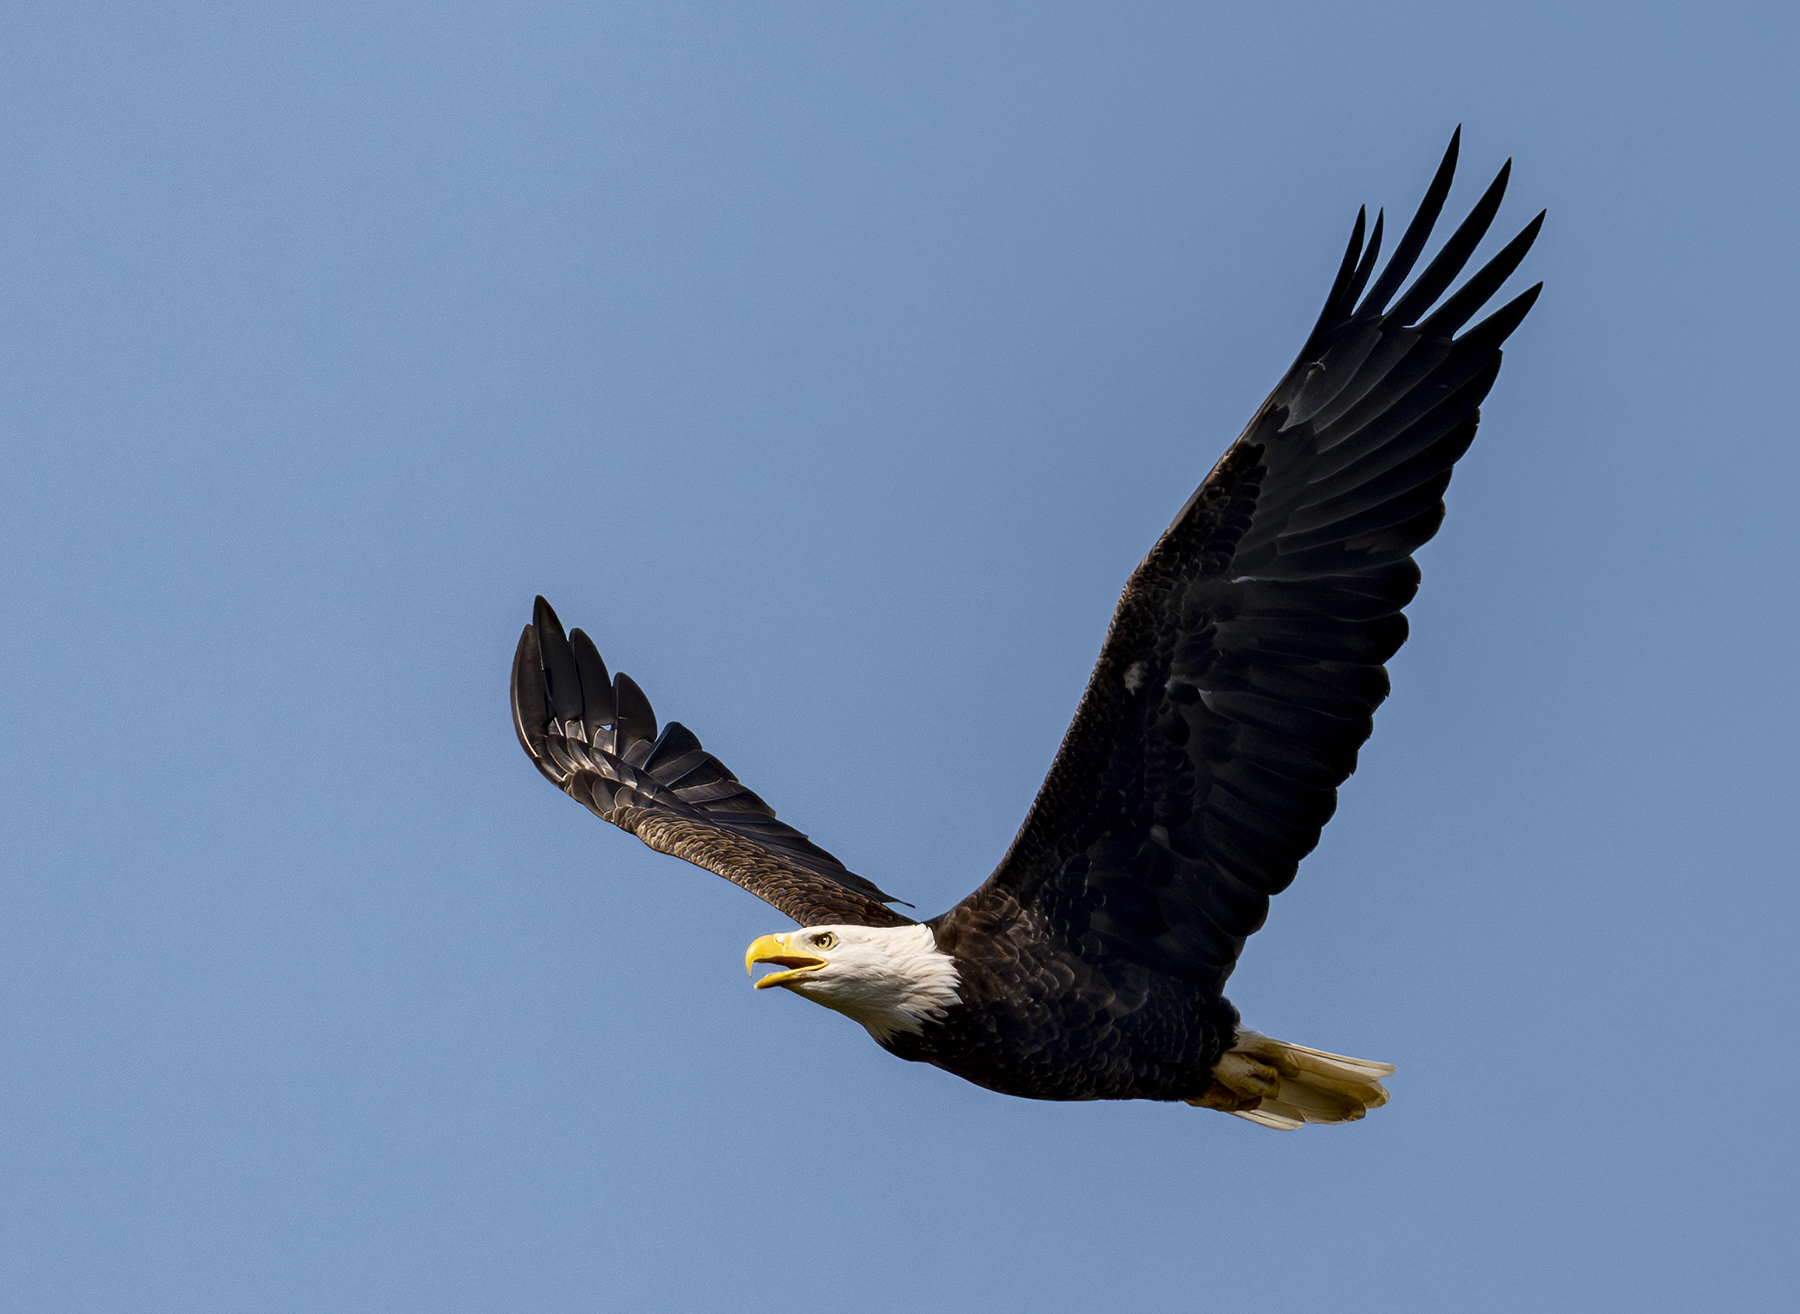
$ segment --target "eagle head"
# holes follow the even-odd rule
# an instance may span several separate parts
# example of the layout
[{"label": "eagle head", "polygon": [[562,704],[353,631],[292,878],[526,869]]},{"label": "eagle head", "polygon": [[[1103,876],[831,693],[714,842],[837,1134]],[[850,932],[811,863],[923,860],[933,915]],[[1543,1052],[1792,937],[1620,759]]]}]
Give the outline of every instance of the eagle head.
[{"label": "eagle head", "polygon": [[744,963],[751,973],[759,962],[780,968],[755,981],[755,989],[778,985],[848,1016],[865,1026],[880,1041],[898,1032],[918,1033],[926,1022],[938,1020],[959,1000],[959,975],[952,957],[938,948],[929,926],[879,927],[834,925],[805,927],[786,934],[761,936],[749,946]]}]

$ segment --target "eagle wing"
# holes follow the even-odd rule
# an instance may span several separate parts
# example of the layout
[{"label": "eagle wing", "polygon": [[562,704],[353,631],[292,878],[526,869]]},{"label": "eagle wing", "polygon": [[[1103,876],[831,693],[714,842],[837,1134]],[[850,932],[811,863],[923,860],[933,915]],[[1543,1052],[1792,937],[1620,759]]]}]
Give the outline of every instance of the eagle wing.
[{"label": "eagle wing", "polygon": [[1396,299],[1440,212],[1454,172],[1460,129],[1388,265],[1370,285],[1382,234],[1379,214],[1365,251],[1362,213],[1320,318],[1295,363],[1126,584],[1096,667],[1050,771],[1009,851],[991,878],[945,918],[985,921],[1012,908],[1028,910],[1089,960],[1122,957],[1217,990],[1318,837],[1390,687],[1383,663],[1401,646],[1420,575],[1411,555],[1439,529],[1452,467],[1470,445],[1506,339],[1534,303],[1540,283],[1457,337],[1524,257],[1543,214],[1436,308],[1493,220],[1507,182],[1510,161],[1423,273]]},{"label": "eagle wing", "polygon": [[511,679],[512,719],[522,747],[545,777],[603,819],[631,832],[653,848],[699,865],[745,888],[802,925],[839,924],[883,926],[908,924],[910,920],[884,905],[895,900],[776,817],[774,809],[744,785],[683,725],[672,721],[659,732],[653,707],[634,681],[622,673],[611,679],[594,644],[580,628],[567,635],[551,606],[540,596],[516,650]]}]

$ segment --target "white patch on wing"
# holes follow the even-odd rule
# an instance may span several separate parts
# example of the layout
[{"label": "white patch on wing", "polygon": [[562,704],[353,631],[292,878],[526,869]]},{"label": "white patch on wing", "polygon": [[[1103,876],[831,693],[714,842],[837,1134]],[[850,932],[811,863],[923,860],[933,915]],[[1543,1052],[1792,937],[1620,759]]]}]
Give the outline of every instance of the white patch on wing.
[{"label": "white patch on wing", "polygon": [[1131,664],[1124,673],[1123,682],[1127,690],[1134,695],[1144,687],[1147,673],[1147,666],[1144,661],[1140,660]]}]

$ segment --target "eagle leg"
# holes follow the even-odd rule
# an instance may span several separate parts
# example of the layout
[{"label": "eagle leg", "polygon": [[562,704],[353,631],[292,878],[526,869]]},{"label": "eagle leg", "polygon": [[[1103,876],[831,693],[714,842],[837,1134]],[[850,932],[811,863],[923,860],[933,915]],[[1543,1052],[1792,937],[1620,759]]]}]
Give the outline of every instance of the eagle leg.
[{"label": "eagle leg", "polygon": [[1241,1052],[1232,1051],[1222,1056],[1211,1072],[1213,1079],[1204,1095],[1185,1101],[1191,1105],[1234,1113],[1256,1109],[1265,1097],[1273,1097],[1279,1093],[1281,1081],[1280,1075],[1274,1067]]}]

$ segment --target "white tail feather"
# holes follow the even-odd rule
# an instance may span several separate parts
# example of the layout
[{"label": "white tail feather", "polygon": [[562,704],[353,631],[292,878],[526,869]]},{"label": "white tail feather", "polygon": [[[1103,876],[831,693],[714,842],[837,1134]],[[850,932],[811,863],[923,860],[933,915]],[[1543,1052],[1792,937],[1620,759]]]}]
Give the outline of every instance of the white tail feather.
[{"label": "white tail feather", "polygon": [[[1239,1030],[1234,1046],[1215,1069],[1215,1076],[1229,1088],[1242,1082],[1236,1075],[1246,1067],[1245,1058],[1274,1071],[1280,1084],[1272,1094],[1264,1094],[1255,1108],[1224,1110],[1265,1127],[1289,1131],[1307,1123],[1338,1123],[1359,1120],[1370,1109],[1384,1105],[1389,1097],[1380,1080],[1396,1071],[1393,1065],[1348,1057],[1276,1040],[1255,1031]],[[1257,1091],[1243,1090],[1245,1096],[1267,1090],[1267,1077],[1265,1073]],[[1228,1062],[1230,1055],[1244,1056]]]}]

